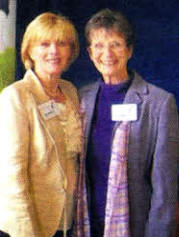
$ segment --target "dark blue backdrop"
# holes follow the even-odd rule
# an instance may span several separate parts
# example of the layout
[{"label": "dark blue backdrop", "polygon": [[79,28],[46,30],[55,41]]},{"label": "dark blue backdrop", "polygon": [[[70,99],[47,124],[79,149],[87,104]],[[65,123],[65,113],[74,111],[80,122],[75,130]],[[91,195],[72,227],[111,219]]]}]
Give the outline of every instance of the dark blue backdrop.
[{"label": "dark blue backdrop", "polygon": [[179,0],[43,0],[33,0],[29,1],[25,0],[17,0],[17,30],[16,34],[17,58],[17,63],[16,80],[20,79],[24,75],[24,70],[20,60],[19,52],[20,50],[21,39],[27,24],[37,15],[45,11],[51,11],[60,12],[69,17],[74,23],[78,31],[80,37],[81,51],[80,55],[76,62],[72,65],[70,69],[64,76],[78,87],[79,87],[95,80],[98,74],[88,57],[85,47],[84,32],[84,27],[87,21],[92,14],[101,9],[107,7],[114,9],[120,10],[130,18],[136,27],[136,33],[137,39],[136,46],[133,57],[130,62],[130,66],[138,71],[146,80],[155,84],[173,93],[177,101],[177,105],[179,109],[179,76],[178,43],[179,29],[178,25],[179,19]]}]

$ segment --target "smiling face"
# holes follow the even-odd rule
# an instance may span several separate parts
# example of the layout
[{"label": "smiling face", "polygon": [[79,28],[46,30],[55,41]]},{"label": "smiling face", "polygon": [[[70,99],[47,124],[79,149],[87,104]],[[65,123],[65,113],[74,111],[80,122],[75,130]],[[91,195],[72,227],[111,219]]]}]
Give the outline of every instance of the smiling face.
[{"label": "smiling face", "polygon": [[41,40],[33,45],[30,50],[30,56],[33,62],[34,66],[34,70],[39,77],[44,79],[45,78],[53,76],[58,77],[62,74],[62,73],[67,67],[68,66],[71,55],[72,50],[71,49],[71,45],[67,41],[59,40],[52,40],[46,39],[48,40]]},{"label": "smiling face", "polygon": [[124,37],[116,31],[112,29],[108,30],[104,28],[101,28],[97,29],[93,29],[90,33],[90,45],[88,49],[89,54],[91,59],[98,70],[102,75],[105,82],[115,84],[121,81],[127,80],[128,75],[127,72],[127,63],[130,58],[131,58],[132,54],[132,48],[128,48],[126,45],[126,42]]}]

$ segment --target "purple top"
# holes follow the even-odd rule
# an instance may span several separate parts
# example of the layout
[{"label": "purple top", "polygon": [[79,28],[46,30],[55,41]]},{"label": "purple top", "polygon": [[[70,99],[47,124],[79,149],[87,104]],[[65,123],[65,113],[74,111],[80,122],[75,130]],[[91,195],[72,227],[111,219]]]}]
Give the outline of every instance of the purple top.
[{"label": "purple top", "polygon": [[88,145],[87,160],[87,165],[86,163],[88,178],[89,178],[90,188],[92,194],[90,206],[90,210],[91,226],[92,236],[99,237],[103,236],[105,211],[107,188],[107,184],[109,167],[111,150],[111,140],[113,127],[115,123],[111,119],[111,104],[119,104],[123,103],[124,98],[131,81],[132,80],[116,85],[111,85],[101,82],[100,88],[97,99],[94,113],[93,117],[90,137]]}]

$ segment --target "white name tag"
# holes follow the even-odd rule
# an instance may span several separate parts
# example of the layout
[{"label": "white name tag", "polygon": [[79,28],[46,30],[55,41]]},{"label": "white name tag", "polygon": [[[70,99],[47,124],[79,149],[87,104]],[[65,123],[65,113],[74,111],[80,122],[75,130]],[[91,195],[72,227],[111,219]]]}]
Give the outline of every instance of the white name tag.
[{"label": "white name tag", "polygon": [[112,121],[136,121],[137,119],[137,105],[135,104],[114,104],[113,106],[112,104],[111,111],[111,117]]},{"label": "white name tag", "polygon": [[38,106],[39,109],[42,116],[45,120],[47,120],[56,116],[60,114],[60,111],[57,105],[54,100],[49,100],[49,101]]}]

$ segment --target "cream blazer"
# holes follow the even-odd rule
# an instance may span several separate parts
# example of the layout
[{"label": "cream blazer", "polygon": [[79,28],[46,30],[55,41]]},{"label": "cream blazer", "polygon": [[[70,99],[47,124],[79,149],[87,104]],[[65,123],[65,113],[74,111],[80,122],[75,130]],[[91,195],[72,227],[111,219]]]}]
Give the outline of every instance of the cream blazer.
[{"label": "cream blazer", "polygon": [[[51,237],[57,230],[62,217],[66,200],[66,192],[68,180],[62,167],[60,159],[59,148],[51,133],[52,130],[56,132],[55,137],[58,138],[58,133],[59,129],[53,127],[53,123],[51,119],[45,120],[39,112],[39,106],[49,101],[49,97],[45,93],[40,82],[32,71],[30,70],[26,72],[23,80],[16,82],[4,89],[0,96],[0,142],[1,146],[0,161],[0,230],[7,232],[12,237]],[[81,147],[80,140],[80,125],[77,94],[75,89],[70,82],[64,80],[60,80],[59,85],[66,97],[71,104],[71,112],[73,112],[72,121],[69,122],[69,126],[67,140],[71,139],[68,147],[72,166],[76,170],[77,162],[77,155],[80,151]],[[72,172],[71,178],[75,187],[76,174]]]}]

